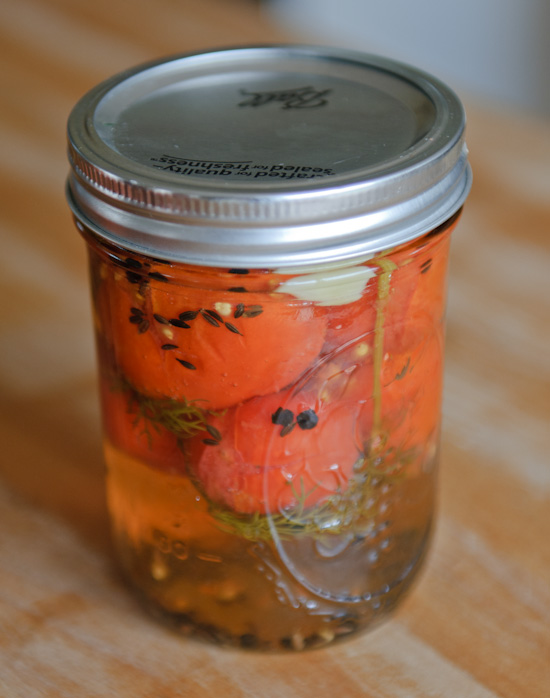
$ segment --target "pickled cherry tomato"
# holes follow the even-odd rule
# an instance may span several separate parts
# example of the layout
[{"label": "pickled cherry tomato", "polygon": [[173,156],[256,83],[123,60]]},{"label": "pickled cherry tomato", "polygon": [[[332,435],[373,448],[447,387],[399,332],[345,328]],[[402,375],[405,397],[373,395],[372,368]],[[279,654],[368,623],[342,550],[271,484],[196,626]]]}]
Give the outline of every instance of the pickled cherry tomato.
[{"label": "pickled cherry tomato", "polygon": [[103,420],[105,433],[113,446],[139,459],[154,468],[163,470],[167,472],[180,473],[184,472],[184,460],[182,451],[178,442],[178,437],[161,425],[149,419],[140,410],[137,403],[128,392],[111,388],[106,381],[102,381],[100,387]]},{"label": "pickled cherry tomato", "polygon": [[386,369],[385,374],[390,380],[382,386],[382,415],[384,431],[387,435],[387,445],[404,452],[416,446],[421,449],[437,436],[437,431],[440,420],[440,414],[442,387],[443,340],[439,333],[427,335],[409,354],[392,357],[391,364]]},{"label": "pickled cherry tomato", "polygon": [[155,282],[142,289],[139,284],[119,280],[110,287],[113,342],[116,359],[123,373],[134,388],[149,396],[200,402],[206,409],[218,409],[239,403],[252,397],[276,391],[293,382],[305,371],[319,353],[324,340],[326,324],[323,313],[312,304],[296,303],[281,295],[238,291],[217,291],[173,286]]},{"label": "pickled cherry tomato", "polygon": [[[373,348],[375,329],[378,311],[383,314],[384,349],[386,353],[400,352],[406,349],[404,332],[407,327],[408,334],[407,339],[411,339],[410,326],[411,303],[419,281],[419,270],[413,265],[405,264],[410,259],[403,253],[398,253],[392,259],[392,268],[387,275],[387,294],[380,298],[380,278],[384,271],[383,266],[379,266],[376,277],[369,281],[358,300],[344,304],[326,307],[327,321],[327,331],[323,348],[323,354],[345,351],[352,344],[362,344]],[[371,264],[374,269],[378,264],[374,259]]]},{"label": "pickled cherry tomato", "polygon": [[444,317],[446,304],[447,272],[450,237],[453,228],[450,228],[442,237],[430,245],[423,255],[414,295],[411,301],[411,312],[414,317],[430,317],[437,321],[442,321]]},{"label": "pickled cherry tomato", "polygon": [[357,405],[349,401],[324,403],[315,393],[293,395],[283,391],[271,395],[255,398],[228,411],[224,417],[211,423],[219,431],[219,442],[214,445],[204,445],[203,440],[196,438],[191,450],[191,468],[209,500],[240,513],[273,513],[296,507],[306,508],[345,488],[361,455],[361,449],[356,438]]},{"label": "pickled cherry tomato", "polygon": [[360,299],[351,303],[326,307],[327,329],[323,352],[325,354],[335,351],[339,351],[350,343],[366,342],[372,344],[373,335],[377,309],[377,282],[370,282]]}]

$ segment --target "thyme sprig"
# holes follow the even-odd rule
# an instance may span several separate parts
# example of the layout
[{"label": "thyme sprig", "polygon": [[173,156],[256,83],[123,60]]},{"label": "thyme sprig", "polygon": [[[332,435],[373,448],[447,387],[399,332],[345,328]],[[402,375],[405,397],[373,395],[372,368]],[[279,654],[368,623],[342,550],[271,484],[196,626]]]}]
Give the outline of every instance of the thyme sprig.
[{"label": "thyme sprig", "polygon": [[183,397],[177,400],[170,398],[156,398],[140,393],[126,381],[120,381],[113,388],[122,390],[128,396],[128,412],[135,415],[135,423],[144,422],[144,430],[148,433],[149,424],[156,428],[161,427],[173,433],[180,439],[188,439],[200,433],[208,432],[208,417],[221,417],[226,410],[219,411],[209,410],[199,404],[201,400],[188,400]]}]

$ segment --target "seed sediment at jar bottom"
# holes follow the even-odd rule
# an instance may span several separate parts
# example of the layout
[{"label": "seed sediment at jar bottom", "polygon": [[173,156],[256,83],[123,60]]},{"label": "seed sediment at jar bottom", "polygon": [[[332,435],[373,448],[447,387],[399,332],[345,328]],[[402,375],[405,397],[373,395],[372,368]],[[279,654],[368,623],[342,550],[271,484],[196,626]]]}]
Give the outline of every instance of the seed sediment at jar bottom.
[{"label": "seed sediment at jar bottom", "polygon": [[[249,531],[250,537],[235,534],[209,510],[209,505],[189,479],[155,471],[107,443],[108,491],[117,547],[124,569],[150,609],[181,632],[224,645],[273,650],[284,649],[298,650],[321,646],[359,632],[393,609],[411,584],[425,554],[432,521],[434,488],[434,472],[431,464],[427,472],[390,486],[379,484],[370,523],[359,535],[312,535],[297,532],[297,538],[271,538]],[[299,568],[295,576],[288,571],[289,562]]]}]

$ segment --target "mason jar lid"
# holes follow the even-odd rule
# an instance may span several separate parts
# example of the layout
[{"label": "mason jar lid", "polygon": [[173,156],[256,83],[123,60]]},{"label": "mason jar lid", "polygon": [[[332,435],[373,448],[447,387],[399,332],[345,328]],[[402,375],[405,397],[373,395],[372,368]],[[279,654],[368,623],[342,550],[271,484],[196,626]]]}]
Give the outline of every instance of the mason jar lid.
[{"label": "mason jar lid", "polygon": [[464,138],[465,116],[459,99],[448,87],[428,74],[388,59],[345,50],[305,46],[261,46],[186,55],[144,65],[109,79],[85,95],[74,108],[68,123],[70,174],[66,191],[75,216],[100,237],[134,251],[169,260],[220,267],[276,268],[357,260],[420,237],[452,216],[463,205],[472,181]]}]

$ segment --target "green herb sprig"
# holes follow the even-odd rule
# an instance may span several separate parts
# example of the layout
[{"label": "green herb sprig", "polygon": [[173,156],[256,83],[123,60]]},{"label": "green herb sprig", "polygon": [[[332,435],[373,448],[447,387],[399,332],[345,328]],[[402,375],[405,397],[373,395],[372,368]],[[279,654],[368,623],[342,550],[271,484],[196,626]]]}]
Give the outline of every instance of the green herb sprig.
[{"label": "green herb sprig", "polygon": [[143,421],[145,432],[151,425],[155,428],[162,427],[171,432],[181,439],[189,439],[201,433],[208,432],[208,418],[224,416],[225,410],[219,411],[208,410],[200,405],[200,400],[189,400],[182,398],[177,400],[169,398],[155,398],[143,394],[139,392],[125,380],[120,380],[115,382],[113,389],[123,391],[128,399],[128,412],[135,415],[135,424]]},{"label": "green herb sprig", "polygon": [[226,509],[220,509],[211,502],[210,513],[218,523],[221,530],[249,540],[271,541],[275,535],[281,540],[286,540],[300,536],[307,536],[318,539],[330,535],[339,536],[366,527],[376,516],[376,503],[384,486],[394,486],[403,480],[405,467],[418,456],[416,449],[410,449],[406,451],[388,451],[388,456],[386,461],[378,455],[374,458],[366,456],[358,461],[355,467],[355,472],[345,488],[339,490],[318,504],[307,508],[306,502],[312,491],[305,491],[302,481],[298,492],[294,487],[295,505],[283,512],[242,514]]}]

